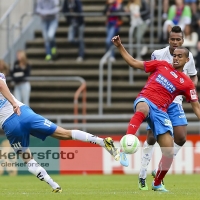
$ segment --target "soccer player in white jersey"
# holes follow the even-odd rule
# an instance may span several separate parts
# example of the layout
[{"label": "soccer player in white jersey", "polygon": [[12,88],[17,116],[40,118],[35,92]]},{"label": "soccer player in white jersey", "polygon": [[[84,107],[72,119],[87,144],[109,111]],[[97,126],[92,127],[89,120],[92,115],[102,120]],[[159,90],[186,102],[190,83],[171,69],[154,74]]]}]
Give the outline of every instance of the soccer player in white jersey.
[{"label": "soccer player in white jersey", "polygon": [[[168,114],[173,126],[174,136],[174,156],[176,156],[179,151],[186,141],[187,130],[186,127],[188,123],[182,106],[182,100],[183,102],[182,96],[177,96],[169,107],[167,111]],[[170,45],[165,48],[156,50],[152,53],[151,58],[153,60],[164,60],[170,63],[174,62],[173,61],[173,53],[175,48],[182,46],[183,42],[184,42],[183,33],[179,26],[174,26],[171,31],[169,35],[169,39],[168,41]],[[139,175],[138,185],[140,190],[149,190],[146,182],[147,172],[148,165],[152,157],[154,144],[156,143],[156,139],[154,138],[153,133],[149,126],[147,128],[147,139],[144,144],[141,163],[141,167]],[[193,57],[190,51],[189,53],[189,62],[186,63],[183,69],[185,74],[186,74],[190,77],[196,87],[198,81],[197,74]],[[155,170],[152,172],[152,176],[155,176],[156,173]],[[163,185],[165,183],[162,181]]]},{"label": "soccer player in white jersey", "polygon": [[103,147],[117,160],[119,159],[119,149],[115,148],[113,143],[112,138],[109,137],[104,139],[100,138],[89,133],[78,130],[67,130],[58,126],[52,122],[42,116],[37,114],[29,107],[18,101],[10,92],[6,84],[6,80],[4,74],[0,73],[0,125],[4,131],[5,134],[15,152],[20,155],[23,160],[27,165],[29,171],[42,181],[44,181],[50,185],[53,193],[58,193],[63,192],[61,188],[57,183],[53,181],[44,168],[37,163],[32,156],[29,147],[29,141],[30,135],[34,136],[40,139],[45,140],[47,136],[50,136],[57,139],[62,140],[78,140],[93,143],[99,145]]}]

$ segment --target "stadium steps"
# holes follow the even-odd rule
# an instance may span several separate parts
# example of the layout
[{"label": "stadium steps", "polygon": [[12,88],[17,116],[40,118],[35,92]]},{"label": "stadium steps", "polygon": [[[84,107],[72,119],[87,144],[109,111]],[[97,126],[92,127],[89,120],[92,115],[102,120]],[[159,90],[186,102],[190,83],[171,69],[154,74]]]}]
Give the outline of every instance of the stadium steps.
[{"label": "stadium steps", "polygon": [[[35,38],[31,41],[27,41],[26,46],[26,50],[30,63],[32,67],[31,76],[81,76],[86,80],[87,86],[87,113],[97,115],[98,113],[98,101],[99,79],[99,62],[105,52],[105,36],[106,38],[105,16],[101,16],[97,17],[85,17],[85,30],[84,34],[85,50],[85,57],[84,61],[80,63],[76,62],[76,58],[78,55],[78,48],[68,42],[67,37],[68,27],[64,17],[61,17],[59,21],[59,26],[56,32],[56,41],[58,52],[58,57],[56,61],[46,62],[44,59],[45,55],[44,46],[44,42],[41,30],[35,31]],[[107,81],[107,66],[105,63],[104,67],[103,102],[104,114],[133,114],[133,102],[139,92],[144,85],[149,75],[134,69],[134,84],[130,85],[128,81],[129,79],[129,68],[126,63],[122,58],[120,54],[116,51],[116,62],[113,63],[112,72],[112,105],[108,107],[106,103]],[[58,81],[57,82],[45,81],[39,82],[35,81],[31,81],[32,92],[31,93],[30,105],[32,109],[40,114],[60,114],[73,115],[73,101],[74,93],[81,83],[72,81],[68,82]],[[95,6],[94,1],[88,0],[82,0],[83,8],[84,12],[102,12],[105,5],[105,0],[95,0]],[[116,128],[114,126],[110,128],[90,128],[86,130],[95,134],[107,134],[111,133],[120,134],[125,133],[126,127]],[[129,20],[128,17],[123,17],[124,22],[120,30],[119,34],[123,43],[128,43]],[[128,123],[128,119],[98,120],[98,122],[106,123],[119,122]],[[144,43],[149,43],[150,39],[149,38],[150,31],[148,29],[144,36]],[[190,113],[192,112],[190,104],[184,103],[183,108]],[[143,59],[148,61],[153,50],[149,49]],[[157,32],[159,31],[155,26],[154,33],[154,42],[158,44]],[[79,113],[81,113],[82,104],[80,94],[79,107]],[[95,120],[90,119],[86,121],[95,123]],[[158,23],[156,18],[155,18],[154,24]],[[125,5],[128,1],[124,1]]]}]

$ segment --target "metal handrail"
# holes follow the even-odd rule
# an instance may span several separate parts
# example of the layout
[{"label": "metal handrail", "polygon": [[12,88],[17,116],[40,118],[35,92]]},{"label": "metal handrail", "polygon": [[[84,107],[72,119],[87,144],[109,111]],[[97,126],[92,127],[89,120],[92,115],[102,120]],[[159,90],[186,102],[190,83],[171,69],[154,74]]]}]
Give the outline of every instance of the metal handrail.
[{"label": "metal handrail", "polygon": [[[27,81],[79,81],[81,84],[77,90],[76,91],[74,95],[74,116],[78,115],[78,99],[82,91],[82,114],[85,115],[86,115],[86,107],[87,109],[86,102],[86,83],[85,79],[79,76],[69,76],[65,77],[47,76],[31,76],[26,78]],[[78,118],[76,117],[74,117],[74,123],[78,123]],[[9,81],[12,81],[12,78],[10,77],[5,78]],[[82,123],[86,123],[86,119],[84,118],[83,117]]]},{"label": "metal handrail", "polygon": [[20,0],[15,0],[15,1],[9,8],[5,14],[1,17],[0,22],[0,26],[2,24],[5,19],[9,17],[10,14]]},{"label": "metal handrail", "polygon": [[111,53],[111,49],[114,47],[110,47],[112,48],[108,50],[101,59],[99,65],[99,102],[98,111],[99,115],[102,115],[103,113],[103,69],[104,65],[109,57],[110,57]]}]

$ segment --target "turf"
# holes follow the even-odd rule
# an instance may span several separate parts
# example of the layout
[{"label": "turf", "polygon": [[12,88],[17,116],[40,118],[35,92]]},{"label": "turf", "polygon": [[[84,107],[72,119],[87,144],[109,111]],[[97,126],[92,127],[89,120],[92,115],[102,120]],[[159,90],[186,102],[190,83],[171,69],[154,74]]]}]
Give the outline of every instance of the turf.
[{"label": "turf", "polygon": [[8,176],[1,176],[0,178],[1,182],[0,199],[3,200],[46,200],[89,200],[149,200],[200,200],[199,175],[169,175],[165,178],[165,182],[166,188],[171,191],[167,193],[156,192],[152,191],[150,186],[152,179],[149,175],[147,182],[150,189],[149,191],[142,191],[138,190],[137,179],[137,175],[71,175],[67,176],[57,175],[52,175],[53,179],[59,183],[63,189],[63,191],[61,194],[55,193],[51,193],[51,189],[48,184],[38,180],[35,176],[18,176],[14,177]]}]

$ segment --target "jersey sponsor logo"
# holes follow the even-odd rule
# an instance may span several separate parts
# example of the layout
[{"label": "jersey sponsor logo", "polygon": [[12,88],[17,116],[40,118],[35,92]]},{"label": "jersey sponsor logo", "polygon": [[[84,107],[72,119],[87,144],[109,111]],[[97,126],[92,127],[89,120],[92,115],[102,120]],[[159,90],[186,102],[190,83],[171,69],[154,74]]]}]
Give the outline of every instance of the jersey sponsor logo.
[{"label": "jersey sponsor logo", "polygon": [[180,78],[180,83],[184,83],[184,79],[182,78]]},{"label": "jersey sponsor logo", "polygon": [[195,89],[191,90],[190,91],[191,99],[194,100],[198,99],[197,98],[196,91]]},{"label": "jersey sponsor logo", "polygon": [[172,124],[170,120],[169,119],[165,119],[165,123],[164,121],[165,124],[163,125],[168,126],[172,127]]},{"label": "jersey sponsor logo", "polygon": [[176,87],[166,78],[160,74],[158,74],[157,78],[156,76],[156,81],[159,83],[171,93],[173,93],[176,89]]},{"label": "jersey sponsor logo", "polygon": [[175,72],[171,71],[170,73],[173,77],[178,78],[178,76]]},{"label": "jersey sponsor logo", "polygon": [[51,126],[52,122],[47,119],[45,119],[44,124],[45,125],[49,127]]}]

